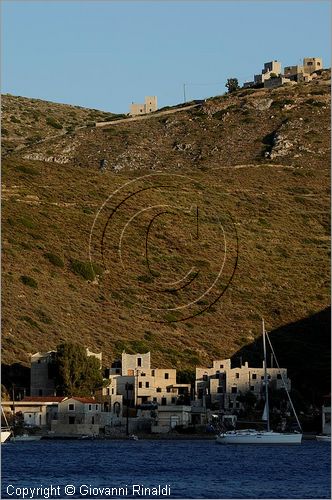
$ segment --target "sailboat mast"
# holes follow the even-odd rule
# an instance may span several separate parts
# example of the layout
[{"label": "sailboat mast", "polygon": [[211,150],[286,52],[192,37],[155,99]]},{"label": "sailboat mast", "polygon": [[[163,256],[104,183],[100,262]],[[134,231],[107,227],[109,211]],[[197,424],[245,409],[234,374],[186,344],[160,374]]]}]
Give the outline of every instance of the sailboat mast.
[{"label": "sailboat mast", "polygon": [[270,427],[269,408],[268,389],[267,368],[266,346],[265,331],[265,325],[264,320],[262,317],[263,338],[263,342],[264,362],[264,375],[265,395],[265,404],[267,420],[267,431],[270,431]]}]

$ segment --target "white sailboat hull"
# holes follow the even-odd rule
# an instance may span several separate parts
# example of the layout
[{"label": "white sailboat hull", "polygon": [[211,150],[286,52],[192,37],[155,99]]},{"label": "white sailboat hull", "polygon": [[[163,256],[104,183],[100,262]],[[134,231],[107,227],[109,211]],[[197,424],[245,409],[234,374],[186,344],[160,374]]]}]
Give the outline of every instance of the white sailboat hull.
[{"label": "white sailboat hull", "polygon": [[41,440],[42,436],[38,435],[19,435],[21,436],[16,436],[11,439],[14,442],[20,442],[33,441],[37,441]]},{"label": "white sailboat hull", "polygon": [[317,441],[326,442],[331,442],[331,435],[317,435],[316,438]]},{"label": "white sailboat hull", "polygon": [[260,431],[262,432],[254,431],[235,431],[233,432],[228,432],[219,434],[216,439],[217,443],[222,444],[259,444],[282,444],[286,445],[293,444],[301,444],[302,438],[302,433],[281,433],[270,431]]},{"label": "white sailboat hull", "polygon": [[6,442],[9,438],[11,434],[11,431],[1,430],[1,443],[2,443]]}]

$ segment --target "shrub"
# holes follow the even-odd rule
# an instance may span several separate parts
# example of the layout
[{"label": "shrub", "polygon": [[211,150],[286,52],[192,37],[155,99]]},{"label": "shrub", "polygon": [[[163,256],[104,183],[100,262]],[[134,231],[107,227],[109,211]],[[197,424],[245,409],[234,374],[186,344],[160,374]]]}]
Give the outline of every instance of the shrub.
[{"label": "shrub", "polygon": [[25,227],[29,229],[33,229],[35,228],[35,224],[33,220],[29,217],[21,217],[20,219],[20,223]]},{"label": "shrub", "polygon": [[57,122],[54,118],[50,117],[49,116],[46,120],[46,123],[52,127],[58,129],[62,129],[62,125]]},{"label": "shrub", "polygon": [[138,276],[137,279],[138,281],[146,283],[150,283],[153,282],[153,277],[148,275],[140,275],[142,276]]},{"label": "shrub", "polygon": [[38,173],[38,171],[31,167],[22,165],[24,166],[16,166],[16,170],[25,174],[32,175],[37,175]]},{"label": "shrub", "polygon": [[52,319],[51,318],[46,312],[41,309],[38,309],[35,311],[40,321],[44,323],[45,324],[50,324],[52,323]]},{"label": "shrub", "polygon": [[96,275],[101,275],[102,273],[102,267],[96,264],[91,263],[90,261],[86,262],[74,259],[73,258],[70,262],[70,266],[72,271],[77,275],[82,277],[87,280],[92,281],[93,281]]},{"label": "shrub", "polygon": [[11,122],[16,123],[21,123],[21,120],[17,118],[13,115],[11,115],[10,118]]},{"label": "shrub", "polygon": [[29,324],[31,324],[29,325],[38,329],[40,329],[40,328],[37,322],[30,317],[28,316],[23,316],[19,317],[20,320],[25,322]]},{"label": "shrub", "polygon": [[20,278],[21,282],[25,285],[30,286],[32,288],[37,288],[38,286],[37,282],[32,278],[28,276],[24,275],[23,274]]},{"label": "shrub", "polygon": [[49,252],[48,252],[44,254],[44,257],[48,259],[50,263],[54,265],[55,266],[63,268],[64,267],[64,263],[62,259],[57,255],[53,253]]}]

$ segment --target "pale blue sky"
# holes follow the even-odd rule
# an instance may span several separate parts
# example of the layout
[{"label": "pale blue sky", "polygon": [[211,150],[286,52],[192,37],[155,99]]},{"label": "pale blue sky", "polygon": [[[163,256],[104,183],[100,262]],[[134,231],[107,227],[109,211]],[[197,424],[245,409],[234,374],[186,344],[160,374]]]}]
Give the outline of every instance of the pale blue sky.
[{"label": "pale blue sky", "polygon": [[240,82],[252,79],[252,75],[261,71],[264,62],[277,58],[285,65],[298,64],[303,57],[323,56],[324,67],[330,67],[330,1],[213,1],[130,1],[22,1],[8,0],[2,2],[2,92],[72,104],[121,113],[128,112],[130,101],[143,102],[145,95],[157,95],[160,107],[183,102],[183,83],[187,83],[187,100],[221,94],[225,91],[224,83],[228,77],[237,77]]}]

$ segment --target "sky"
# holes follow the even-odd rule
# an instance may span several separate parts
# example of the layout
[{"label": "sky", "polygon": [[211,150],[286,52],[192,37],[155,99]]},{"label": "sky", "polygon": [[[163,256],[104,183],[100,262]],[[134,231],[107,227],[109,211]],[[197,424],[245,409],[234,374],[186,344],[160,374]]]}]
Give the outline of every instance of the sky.
[{"label": "sky", "polygon": [[144,102],[144,96],[157,95],[159,107],[177,104],[184,101],[184,83],[187,100],[224,94],[226,78],[237,77],[240,83],[253,79],[253,74],[261,72],[264,62],[276,59],[286,66],[300,63],[304,57],[322,57],[324,67],[330,67],[330,1],[269,1],[220,1],[96,1],[88,0],[28,1],[2,0],[2,17],[1,92],[88,107],[118,113],[127,113],[131,102]]}]

